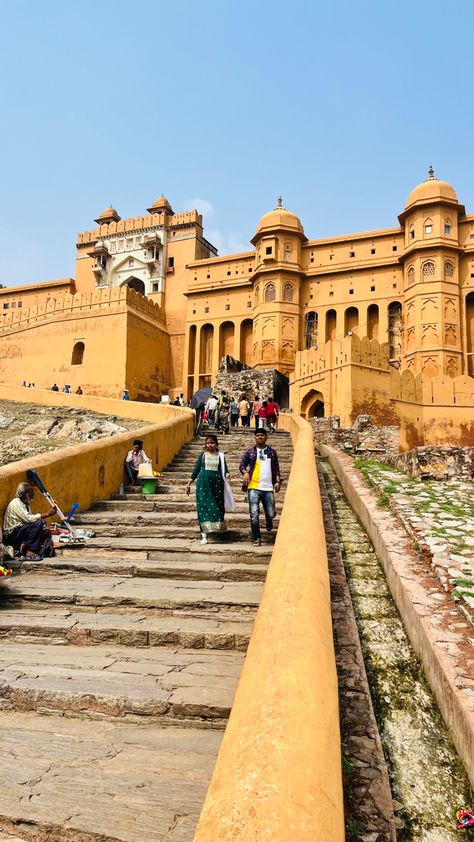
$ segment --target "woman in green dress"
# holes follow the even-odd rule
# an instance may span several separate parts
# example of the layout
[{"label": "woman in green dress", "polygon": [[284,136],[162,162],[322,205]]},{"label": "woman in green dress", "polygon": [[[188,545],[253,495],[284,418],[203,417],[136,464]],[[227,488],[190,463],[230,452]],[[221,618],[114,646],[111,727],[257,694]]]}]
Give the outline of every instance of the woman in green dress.
[{"label": "woman in green dress", "polygon": [[191,484],[196,479],[196,498],[197,514],[201,536],[201,544],[207,544],[207,536],[211,533],[226,531],[224,496],[224,477],[228,479],[229,474],[225,459],[224,454],[219,452],[217,436],[210,434],[205,438],[205,450],[197,459],[191,478],[186,487],[186,494],[190,494]]}]

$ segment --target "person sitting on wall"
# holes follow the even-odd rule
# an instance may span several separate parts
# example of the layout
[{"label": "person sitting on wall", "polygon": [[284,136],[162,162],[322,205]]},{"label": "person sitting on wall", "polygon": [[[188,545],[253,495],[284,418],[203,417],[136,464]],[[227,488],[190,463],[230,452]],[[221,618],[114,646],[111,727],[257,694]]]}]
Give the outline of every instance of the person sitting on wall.
[{"label": "person sitting on wall", "polygon": [[123,400],[129,401],[130,400],[129,393],[127,389],[124,389],[122,397],[122,401]]},{"label": "person sitting on wall", "polygon": [[50,534],[45,525],[44,521],[48,518],[53,517],[57,512],[56,507],[51,507],[47,512],[32,514],[30,506],[35,494],[33,486],[25,482],[17,487],[16,496],[8,505],[4,514],[3,529],[4,543],[19,552],[21,557],[30,560],[39,561],[46,557],[52,557],[56,555]]},{"label": "person sitting on wall", "polygon": [[51,391],[55,392],[59,392],[59,388],[57,384],[55,382],[51,388]]},{"label": "person sitting on wall", "polygon": [[151,461],[147,456],[143,449],[143,441],[135,438],[133,445],[133,449],[128,452],[124,462],[125,472],[129,483],[135,486],[139,485],[138,479],[139,465]]},{"label": "person sitting on wall", "polygon": [[82,395],[83,395],[83,391],[80,385],[79,385],[76,390],[75,394]]}]

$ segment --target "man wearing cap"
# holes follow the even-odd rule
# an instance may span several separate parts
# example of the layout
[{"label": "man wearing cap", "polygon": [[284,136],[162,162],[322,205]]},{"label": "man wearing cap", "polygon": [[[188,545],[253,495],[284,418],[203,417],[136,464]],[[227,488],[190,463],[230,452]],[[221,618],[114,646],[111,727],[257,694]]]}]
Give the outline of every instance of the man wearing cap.
[{"label": "man wearing cap", "polygon": [[278,457],[274,449],[266,445],[267,433],[266,429],[258,428],[255,433],[255,445],[246,450],[240,463],[239,469],[243,476],[243,486],[247,488],[253,546],[261,546],[261,537],[259,519],[260,501],[262,503],[265,514],[267,531],[271,533],[273,526],[273,520],[276,513],[274,491],[279,492],[281,487],[281,478]]},{"label": "man wearing cap", "polygon": [[143,447],[143,441],[135,438],[133,445],[133,449],[128,452],[125,461],[124,465],[127,478],[132,485],[139,485],[138,480],[139,465],[151,461],[144,452]]}]

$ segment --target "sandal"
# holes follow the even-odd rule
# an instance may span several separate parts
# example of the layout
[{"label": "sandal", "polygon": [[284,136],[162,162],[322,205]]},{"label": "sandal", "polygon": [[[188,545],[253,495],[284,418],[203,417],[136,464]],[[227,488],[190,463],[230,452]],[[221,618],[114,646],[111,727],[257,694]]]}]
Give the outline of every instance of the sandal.
[{"label": "sandal", "polygon": [[258,540],[253,541],[253,546],[256,547],[260,547],[261,545],[261,539],[256,539]]},{"label": "sandal", "polygon": [[43,557],[40,555],[34,555],[32,556],[21,556],[19,560],[22,561],[42,561]]}]

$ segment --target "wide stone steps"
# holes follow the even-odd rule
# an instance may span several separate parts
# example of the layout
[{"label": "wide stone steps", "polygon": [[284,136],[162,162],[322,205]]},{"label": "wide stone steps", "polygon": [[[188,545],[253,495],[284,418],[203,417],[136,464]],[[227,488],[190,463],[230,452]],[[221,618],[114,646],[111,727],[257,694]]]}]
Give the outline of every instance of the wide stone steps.
[{"label": "wide stone steps", "polygon": [[68,645],[60,646],[30,643],[15,644],[3,641],[0,651],[0,709],[37,711],[41,713],[59,713],[90,717],[147,718],[195,721],[221,720],[229,715],[236,684],[243,662],[243,654],[239,652],[110,646],[81,647]]},{"label": "wide stone steps", "polygon": [[4,782],[0,812],[1,827],[10,830],[16,842],[31,842],[62,839],[73,842],[191,842],[222,737],[221,730],[174,727],[159,728],[142,720],[139,726],[117,721],[94,721],[93,726],[83,718],[43,717],[28,713],[3,712],[0,718],[0,743],[2,747],[1,775]]},{"label": "wide stone steps", "polygon": [[0,640],[10,642],[33,642],[78,645],[116,644],[126,646],[155,647],[159,646],[204,649],[246,651],[256,611],[247,607],[228,609],[223,608],[216,612],[214,608],[164,611],[160,612],[150,609],[140,609],[129,606],[98,609],[72,606],[63,608],[48,604],[43,606],[9,610],[8,606],[0,612]]},{"label": "wide stone steps", "polygon": [[[48,839],[81,842],[191,842],[242,667],[276,535],[262,531],[262,547],[251,546],[248,507],[238,470],[241,454],[253,441],[253,431],[243,431],[219,438],[227,454],[237,511],[226,516],[228,530],[201,546],[196,517],[194,489],[189,497],[183,491],[203,445],[203,438],[185,447],[160,478],[156,495],[143,495],[140,488],[126,488],[108,501],[98,501],[78,518],[78,524],[97,533],[84,547],[61,547],[56,558],[14,565],[14,576],[0,588],[0,739],[2,746],[0,828],[21,842],[44,842]],[[269,442],[279,451],[283,476],[288,477],[292,458],[288,435],[277,433]],[[284,493],[277,496],[277,510],[282,511]]]},{"label": "wide stone steps", "polygon": [[[127,559],[100,557],[92,558],[74,557],[66,551],[61,555],[38,562],[26,561],[21,563],[21,571],[33,571],[40,574],[46,574],[62,572],[87,573],[93,575],[113,573],[121,576],[188,579],[193,580],[244,581],[248,580],[261,581],[265,579],[268,563],[257,563],[254,557],[250,557],[246,563],[234,562],[226,557],[220,561],[216,561],[215,556],[198,559],[187,557],[183,558],[178,554],[171,560],[167,554],[163,554],[163,558],[157,560],[139,559],[135,561]],[[13,569],[18,568],[18,563],[12,562]]]},{"label": "wide stone steps", "polygon": [[108,606],[129,606],[159,610],[202,608],[213,608],[217,611],[222,608],[244,607],[257,608],[263,587],[259,581],[233,582],[210,580],[164,579],[141,577],[79,573],[49,574],[31,572],[14,578],[2,595],[2,605],[17,603],[21,605],[76,605],[101,608]]}]

